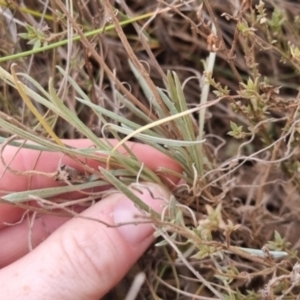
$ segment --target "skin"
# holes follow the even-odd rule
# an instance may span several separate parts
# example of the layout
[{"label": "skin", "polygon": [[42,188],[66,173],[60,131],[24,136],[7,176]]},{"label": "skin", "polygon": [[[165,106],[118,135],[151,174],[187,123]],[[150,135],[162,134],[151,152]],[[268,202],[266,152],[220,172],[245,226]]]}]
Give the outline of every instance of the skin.
[{"label": "skin", "polygon": [[[80,218],[67,218],[48,215],[41,215],[36,218],[31,229],[29,227],[28,218],[23,216],[25,211],[15,206],[0,203],[0,280],[1,284],[0,299],[67,299],[99,299],[118,283],[153,241],[153,227],[149,224],[145,224],[108,227],[98,222],[90,221]],[[7,146],[2,154],[6,164],[12,160],[10,167],[16,170],[23,171],[35,169],[41,172],[55,172],[61,162],[77,169],[81,169],[75,162],[59,153],[42,153],[38,151],[23,149],[16,154],[16,148]],[[81,213],[82,216],[98,219],[112,225],[134,221],[139,213],[130,200],[120,193],[116,192],[109,195]],[[20,191],[24,190],[51,187],[59,184],[52,179],[42,176],[23,176],[10,173],[0,162],[0,191],[4,194],[9,191]],[[154,171],[161,167],[180,172],[181,168],[169,158],[156,150],[141,144],[127,143],[139,160]],[[140,191],[133,190],[141,199],[157,211],[162,211],[164,202],[170,196],[166,190],[159,186],[145,183]],[[91,143],[86,140],[67,140],[67,144],[80,148],[90,147]],[[86,161],[93,168],[98,168],[98,163],[94,161]],[[34,249],[29,252],[29,232],[31,239]],[[176,181],[172,177],[167,180]],[[72,196],[77,197],[73,192]]]}]

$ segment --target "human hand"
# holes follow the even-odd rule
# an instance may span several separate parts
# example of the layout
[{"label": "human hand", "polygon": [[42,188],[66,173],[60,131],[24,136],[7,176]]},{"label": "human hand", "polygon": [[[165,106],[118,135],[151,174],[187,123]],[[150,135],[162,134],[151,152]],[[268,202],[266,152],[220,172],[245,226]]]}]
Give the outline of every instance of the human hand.
[{"label": "human hand", "polygon": [[[81,218],[74,218],[70,219],[48,215],[42,215],[35,219],[31,227],[23,216],[25,210],[6,204],[0,204],[0,269],[0,280],[1,284],[0,299],[98,299],[107,293],[112,287],[116,285],[153,241],[153,229],[150,224],[128,225],[117,227],[108,227],[98,222],[91,221]],[[97,219],[109,224],[116,224],[134,221],[138,211],[130,200],[120,193],[113,193],[82,212],[80,216]],[[13,169],[23,171],[35,169],[41,172],[55,172],[62,157],[62,153],[43,153],[39,157],[40,151],[23,149],[15,156],[16,148],[7,146],[2,154],[6,163],[13,161],[10,165]],[[27,190],[30,182],[30,189],[44,188],[53,186],[57,183],[51,178],[40,176],[34,176],[29,180],[29,176],[18,176],[8,171],[0,164],[0,191],[18,191]],[[179,172],[180,168],[172,160],[161,153],[145,145],[129,143],[132,150],[139,160],[153,170],[163,167]],[[168,199],[168,192],[161,187],[153,184],[147,184],[147,188],[143,188],[142,194],[134,191],[142,200],[158,212],[162,211],[162,198]],[[86,140],[72,140],[67,143],[78,148],[87,148],[91,143]],[[67,157],[63,157],[64,163],[77,168],[76,163]],[[29,252],[29,235],[36,248]],[[98,164],[94,161],[87,161],[91,167],[97,168]],[[16,223],[9,227],[8,223]]]}]

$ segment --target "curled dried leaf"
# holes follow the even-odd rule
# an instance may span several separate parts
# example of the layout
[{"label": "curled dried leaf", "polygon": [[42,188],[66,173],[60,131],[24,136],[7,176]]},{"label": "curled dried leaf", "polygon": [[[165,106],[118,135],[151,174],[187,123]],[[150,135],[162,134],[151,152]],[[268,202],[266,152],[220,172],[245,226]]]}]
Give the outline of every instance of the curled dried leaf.
[{"label": "curled dried leaf", "polygon": [[87,176],[83,173],[80,172],[74,168],[71,167],[67,165],[62,165],[57,171],[55,176],[55,180],[58,181],[65,182],[78,183],[82,183],[87,182]]}]

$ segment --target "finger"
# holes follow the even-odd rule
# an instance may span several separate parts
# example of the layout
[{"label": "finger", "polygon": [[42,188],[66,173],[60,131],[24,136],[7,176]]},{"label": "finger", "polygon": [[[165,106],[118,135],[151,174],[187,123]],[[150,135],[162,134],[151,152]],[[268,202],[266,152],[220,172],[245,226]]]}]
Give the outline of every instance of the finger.
[{"label": "finger", "polygon": [[3,226],[4,228],[6,223],[12,223],[16,221],[24,212],[24,210],[20,208],[13,206],[9,204],[0,204],[0,231]]},{"label": "finger", "polygon": [[[3,158],[7,165],[9,162],[11,168],[22,172],[35,169],[40,172],[45,172],[50,173],[55,172],[58,168],[60,163],[66,164],[75,168],[81,168],[75,161],[61,153],[55,152],[44,152],[28,149],[22,149],[20,150],[16,147],[7,146],[4,150],[3,154]],[[17,175],[6,170],[4,166],[0,162],[0,190],[13,191],[19,191],[31,189],[44,188],[59,185],[54,179],[42,176],[23,176]],[[139,160],[154,171],[162,167],[177,172],[181,171],[181,167],[171,159],[162,153],[146,145],[129,142],[126,145],[132,150]],[[25,211],[12,206],[4,206],[0,203],[0,229],[4,227],[4,222],[9,223],[13,223],[18,221]],[[78,140],[65,140],[65,143],[71,146],[79,148],[87,148],[93,145],[88,139],[80,139]],[[97,169],[99,163],[92,160],[85,160],[90,167]],[[175,182],[176,178],[173,176],[169,176],[169,180]],[[116,144],[117,140],[111,140],[112,144]],[[121,147],[120,152],[126,152]]]},{"label": "finger", "polygon": [[[24,292],[21,299],[32,299],[37,295],[42,294],[44,299],[98,299],[114,287],[153,241],[152,233],[154,228],[149,224],[126,225],[121,227],[111,228],[99,223],[83,219],[75,218],[67,222],[56,231],[45,241],[26,256],[14,263],[2,269],[0,273],[0,280],[3,284],[0,293],[0,298],[16,298],[20,291]],[[86,217],[96,218],[108,223],[115,224],[126,222],[136,222],[136,216],[139,212],[128,198],[118,193],[110,195],[81,214]],[[169,196],[167,192],[155,185],[151,184],[140,193],[134,191],[141,199],[157,211],[161,211],[163,202],[161,198],[167,199]]]},{"label": "finger", "polygon": [[[17,147],[7,146],[3,152],[3,158],[6,164],[9,164],[10,168],[22,172],[22,171],[35,170],[40,172],[51,173],[55,172],[58,168],[60,163],[68,165],[75,168],[81,168],[76,162],[62,153],[56,152],[42,152],[37,150],[27,149],[18,149]],[[20,191],[55,186],[59,184],[52,178],[40,175],[30,176],[18,175],[7,170],[5,168],[1,163],[0,166],[0,190],[13,191]],[[172,159],[155,149],[143,144],[128,142],[126,145],[130,148],[139,160],[154,171],[162,167],[177,171],[181,170],[178,164],[175,163]],[[94,144],[86,139],[81,139],[79,140],[65,140],[64,142],[69,145],[79,148],[86,148],[90,147]],[[88,158],[85,162],[91,167],[95,169],[99,167],[100,163]],[[120,148],[120,152],[125,153],[127,152],[124,148]],[[111,140],[111,144],[116,144],[117,140]],[[174,179],[171,175],[170,179]]]},{"label": "finger", "polygon": [[53,232],[59,227],[71,218],[46,215],[43,215],[31,220],[25,216],[24,220],[19,224],[13,224],[1,230],[0,239],[0,245],[2,245],[0,248],[0,269],[12,263],[25,255],[32,249],[39,245],[43,241]]}]

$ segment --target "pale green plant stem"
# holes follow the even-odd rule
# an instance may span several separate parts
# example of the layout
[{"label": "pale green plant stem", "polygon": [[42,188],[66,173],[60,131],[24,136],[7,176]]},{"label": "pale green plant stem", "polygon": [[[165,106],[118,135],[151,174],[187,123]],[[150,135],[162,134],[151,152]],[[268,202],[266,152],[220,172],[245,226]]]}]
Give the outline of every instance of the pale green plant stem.
[{"label": "pale green plant stem", "polygon": [[[200,100],[200,104],[204,105],[207,103],[210,89],[210,85],[208,81],[205,78],[205,73],[203,77],[205,81],[203,86]],[[204,107],[199,113],[199,140],[203,140],[204,136],[204,130],[205,118],[206,108]],[[216,53],[217,52],[210,52],[210,53],[208,57],[205,72],[206,74],[211,73],[212,73],[215,65]],[[204,174],[203,167],[203,156],[204,158],[203,145],[199,143],[199,150],[200,156],[199,160],[200,164],[200,174],[201,178]],[[212,27],[212,31],[215,35],[216,33],[216,28],[213,22]]]}]

